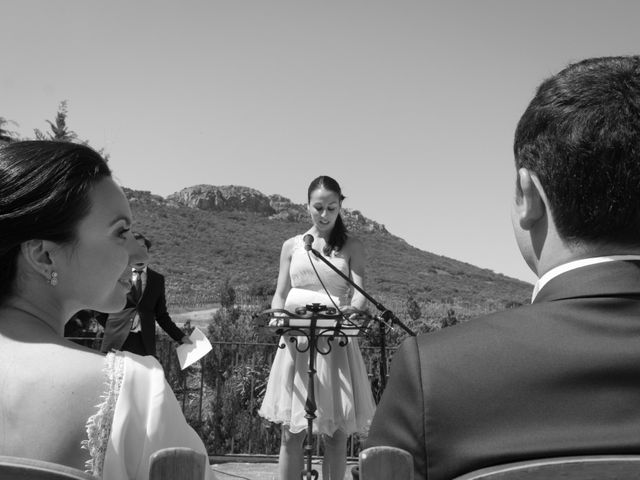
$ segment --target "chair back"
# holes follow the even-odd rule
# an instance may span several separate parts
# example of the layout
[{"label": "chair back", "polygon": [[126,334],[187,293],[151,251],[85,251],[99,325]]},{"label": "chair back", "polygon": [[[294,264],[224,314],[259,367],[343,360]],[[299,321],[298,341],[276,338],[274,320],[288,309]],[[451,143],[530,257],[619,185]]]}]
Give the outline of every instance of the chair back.
[{"label": "chair back", "polygon": [[360,452],[358,469],[354,469],[352,472],[354,479],[365,480],[413,480],[414,476],[413,467],[413,460],[411,454],[404,450],[399,448],[387,446],[370,447]]},{"label": "chair back", "polygon": [[204,480],[206,468],[209,468],[207,456],[204,454],[188,448],[178,447],[172,447],[159,450],[153,453],[150,458],[149,475],[149,480]]},{"label": "chair back", "polygon": [[477,470],[455,478],[454,480],[584,480],[590,479],[599,480],[635,480],[640,479],[640,455],[601,455],[599,456],[583,456],[548,458],[511,463]]},{"label": "chair back", "polygon": [[77,469],[63,465],[34,459],[6,456],[0,456],[0,479],[5,480],[99,480],[94,476]]}]

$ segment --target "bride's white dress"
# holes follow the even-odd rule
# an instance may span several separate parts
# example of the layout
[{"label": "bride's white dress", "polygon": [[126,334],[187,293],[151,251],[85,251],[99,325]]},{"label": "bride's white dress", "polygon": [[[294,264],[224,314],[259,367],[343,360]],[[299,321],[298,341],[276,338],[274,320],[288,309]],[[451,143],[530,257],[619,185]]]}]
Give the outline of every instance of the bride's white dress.
[{"label": "bride's white dress", "polygon": [[[83,445],[89,452],[91,458],[87,463],[87,471],[104,480],[148,480],[149,456],[159,449],[171,447],[187,447],[206,454],[205,446],[197,434],[187,423],[173,392],[166,381],[162,367],[154,357],[137,355],[126,352],[111,352],[105,358],[105,388],[100,405],[96,406],[96,413],[87,421],[87,438]],[[213,473],[209,470],[207,479],[213,479]]]},{"label": "bride's white dress", "polygon": [[[315,396],[317,411],[313,426],[314,432],[331,435],[338,429],[348,434],[357,433],[367,434],[375,409],[375,405],[366,369],[358,344],[357,338],[351,337],[346,346],[342,347],[334,340],[330,354],[316,356]],[[307,396],[308,368],[309,352],[299,353],[291,342],[282,337],[279,343],[287,346],[277,351],[270,373],[266,391],[259,414],[270,421],[287,425],[290,431],[296,433],[304,431],[307,427],[305,404]],[[334,303],[339,307],[348,306],[353,292],[347,283],[320,260],[308,255],[301,234],[295,238],[290,268],[291,289],[286,298],[285,309],[292,312],[298,307],[313,303],[318,303],[331,307]],[[328,260],[347,276],[350,270],[347,259],[339,252],[333,252]],[[325,292],[318,275],[324,284],[331,297]],[[299,342],[305,343],[306,337],[299,337]],[[312,261],[318,276],[311,265]],[[327,341],[321,336],[320,341]]]}]

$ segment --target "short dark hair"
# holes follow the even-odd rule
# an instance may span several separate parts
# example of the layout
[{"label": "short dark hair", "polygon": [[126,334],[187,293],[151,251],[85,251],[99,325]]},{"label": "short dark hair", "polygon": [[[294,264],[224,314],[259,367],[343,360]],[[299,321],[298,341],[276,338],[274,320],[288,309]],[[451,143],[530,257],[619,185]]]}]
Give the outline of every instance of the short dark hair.
[{"label": "short dark hair", "polygon": [[[326,256],[333,250],[339,251],[344,245],[348,238],[348,232],[341,215],[339,214],[336,219],[335,223],[328,240],[327,245],[323,248],[323,252]],[[308,188],[308,202],[310,202],[311,196],[314,191],[320,188],[323,188],[329,191],[337,194],[341,203],[345,198],[337,181],[331,177],[324,175],[315,178],[310,184]]]},{"label": "short dark hair", "polygon": [[138,232],[134,232],[133,235],[136,240],[138,240],[142,239],[145,246],[147,250],[150,250],[152,244],[150,240],[142,234]]},{"label": "short dark hair", "polygon": [[621,56],[588,59],[571,65],[542,83],[519,122],[515,134],[514,149],[516,168],[524,167],[536,173],[545,191],[559,233],[564,240],[573,243],[609,243],[636,246],[640,244],[640,56]]},{"label": "short dark hair", "polygon": [[12,294],[16,274],[17,260],[21,243],[34,239],[48,240],[63,243],[75,240],[77,224],[91,209],[90,193],[95,184],[112,173],[103,158],[90,147],[73,143],[56,141],[24,141],[10,143],[0,147],[0,303]]}]

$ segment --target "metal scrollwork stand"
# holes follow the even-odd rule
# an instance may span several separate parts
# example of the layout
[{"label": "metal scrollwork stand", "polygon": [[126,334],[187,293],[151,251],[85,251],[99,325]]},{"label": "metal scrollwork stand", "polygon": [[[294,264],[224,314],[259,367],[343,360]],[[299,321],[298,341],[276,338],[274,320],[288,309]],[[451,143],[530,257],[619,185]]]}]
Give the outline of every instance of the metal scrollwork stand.
[{"label": "metal scrollwork stand", "polygon": [[[301,473],[301,478],[305,480],[317,480],[318,472],[312,468],[313,430],[313,422],[316,417],[317,408],[315,394],[316,354],[326,355],[330,353],[333,347],[333,342],[337,341],[337,346],[344,347],[348,344],[349,337],[358,336],[369,332],[369,324],[371,317],[365,312],[350,312],[348,319],[335,309],[316,303],[295,309],[295,313],[280,309],[270,309],[260,313],[256,318],[260,328],[269,332],[286,338],[301,353],[309,352],[307,390],[307,397],[305,403],[305,417],[307,421],[307,434],[304,448],[306,460],[305,468]],[[307,339],[306,345],[301,344],[299,336]],[[326,343],[318,344],[320,338],[326,338]],[[285,348],[286,344],[282,342],[278,348]]]}]

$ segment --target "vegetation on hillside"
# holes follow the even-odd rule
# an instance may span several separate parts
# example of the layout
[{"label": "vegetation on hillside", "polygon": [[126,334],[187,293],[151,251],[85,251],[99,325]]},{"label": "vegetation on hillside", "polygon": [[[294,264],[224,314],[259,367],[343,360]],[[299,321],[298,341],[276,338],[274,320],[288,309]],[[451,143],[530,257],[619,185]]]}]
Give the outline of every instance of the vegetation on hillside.
[{"label": "vegetation on hillside", "polygon": [[[272,294],[275,289],[281,244],[288,238],[303,232],[309,227],[308,222],[279,219],[248,211],[211,211],[188,207],[145,192],[125,190],[131,202],[136,230],[143,232],[151,238],[154,244],[151,251],[152,263],[167,276],[169,302],[173,308],[198,306],[216,302],[215,293],[221,282],[229,280],[240,294]],[[410,296],[419,304],[436,306],[441,305],[448,309],[491,311],[525,303],[530,293],[531,285],[460,261],[419,250],[386,231],[365,230],[352,232],[363,241],[368,259],[366,289],[372,296],[391,310],[401,308]]]}]

